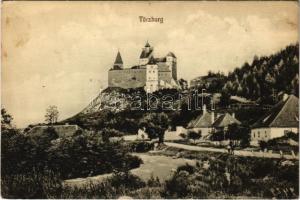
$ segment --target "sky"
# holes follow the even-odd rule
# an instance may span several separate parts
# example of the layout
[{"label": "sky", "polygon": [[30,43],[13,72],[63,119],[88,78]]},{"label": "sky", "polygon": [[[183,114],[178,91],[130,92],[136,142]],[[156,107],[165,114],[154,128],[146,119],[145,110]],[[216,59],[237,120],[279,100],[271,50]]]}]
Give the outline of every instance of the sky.
[{"label": "sky", "polygon": [[[171,51],[177,56],[177,65],[178,77],[190,80],[198,76],[205,75],[209,70],[227,72],[247,62],[251,62],[254,56],[263,56],[272,54],[298,41],[298,2],[256,2],[252,1],[236,2],[125,2],[45,2],[28,2],[24,1],[14,2],[5,1],[2,7],[2,56],[1,65],[2,93],[1,104],[14,118],[14,122],[17,127],[25,127],[29,124],[43,122],[46,108],[50,105],[56,105],[60,112],[61,120],[75,115],[88,105],[92,99],[96,97],[100,90],[107,87],[107,74],[113,63],[118,49],[121,53],[125,67],[129,67],[138,63],[140,53],[147,40],[154,49],[155,56],[160,57]],[[145,23],[140,23],[139,16],[150,17],[164,17],[164,23],[149,22]]]}]

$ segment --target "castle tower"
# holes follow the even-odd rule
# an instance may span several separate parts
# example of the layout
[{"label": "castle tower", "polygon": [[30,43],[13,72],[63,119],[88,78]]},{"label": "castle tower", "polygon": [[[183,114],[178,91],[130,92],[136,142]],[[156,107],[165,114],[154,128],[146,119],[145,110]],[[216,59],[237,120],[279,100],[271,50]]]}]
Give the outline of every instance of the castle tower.
[{"label": "castle tower", "polygon": [[146,66],[146,83],[145,88],[146,92],[150,92],[151,93],[157,90],[158,90],[158,67],[152,55],[149,59],[149,61]]},{"label": "castle tower", "polygon": [[148,41],[147,41],[144,48],[142,50],[140,57],[139,63],[140,67],[142,65],[146,65],[149,61],[149,59],[152,55],[153,51],[153,47],[151,47]]},{"label": "castle tower", "polygon": [[123,63],[121,55],[119,51],[118,52],[114,63],[113,68],[115,70],[123,69]]},{"label": "castle tower", "polygon": [[172,73],[172,78],[175,80],[177,80],[177,59],[174,53],[170,52],[169,52],[166,57],[166,63],[169,67],[169,69]]}]

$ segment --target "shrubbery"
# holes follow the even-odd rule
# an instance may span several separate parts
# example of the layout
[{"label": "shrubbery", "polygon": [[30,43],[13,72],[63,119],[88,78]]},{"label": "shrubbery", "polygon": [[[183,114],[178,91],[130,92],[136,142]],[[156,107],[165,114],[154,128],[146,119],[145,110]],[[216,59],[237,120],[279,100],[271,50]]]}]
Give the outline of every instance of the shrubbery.
[{"label": "shrubbery", "polygon": [[[128,154],[128,149],[120,142],[103,142],[101,135],[96,133],[86,132],[76,133],[73,137],[59,138],[53,129],[49,128],[39,135],[25,135],[20,133],[13,129],[6,130],[1,135],[2,139],[1,171],[3,187],[2,192],[3,197],[22,198],[48,198],[49,195],[45,186],[50,184],[49,188],[56,188],[56,186],[62,179],[91,176],[106,173],[110,173],[114,170],[130,169],[139,167],[142,162],[140,158]],[[52,183],[55,179],[58,183]],[[53,190],[48,192],[53,194]]]},{"label": "shrubbery", "polygon": [[143,141],[137,141],[139,142],[134,142],[130,143],[130,147],[131,151],[135,152],[139,152],[139,153],[143,152],[147,152],[154,149],[154,143],[151,143]]},{"label": "shrubbery", "polygon": [[235,157],[221,154],[218,157],[209,159],[209,167],[206,169],[201,166],[194,167],[185,165],[178,168],[177,172],[173,175],[171,179],[166,181],[163,193],[163,197],[168,198],[206,198],[204,197],[215,198],[223,197],[227,198],[239,196],[244,196],[264,198],[298,198],[298,162],[290,161],[286,164],[281,160],[277,159]]}]

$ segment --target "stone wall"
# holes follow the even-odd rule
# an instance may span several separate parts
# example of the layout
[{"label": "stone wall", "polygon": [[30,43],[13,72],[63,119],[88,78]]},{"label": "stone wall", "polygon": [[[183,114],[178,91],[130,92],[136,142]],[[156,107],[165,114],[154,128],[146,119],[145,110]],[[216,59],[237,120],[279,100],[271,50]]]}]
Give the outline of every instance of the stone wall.
[{"label": "stone wall", "polygon": [[110,70],[108,73],[108,86],[111,87],[119,87],[127,89],[129,88],[133,88],[144,87],[146,83],[146,70],[145,68],[139,69],[133,69],[127,68],[129,69],[117,70]]}]

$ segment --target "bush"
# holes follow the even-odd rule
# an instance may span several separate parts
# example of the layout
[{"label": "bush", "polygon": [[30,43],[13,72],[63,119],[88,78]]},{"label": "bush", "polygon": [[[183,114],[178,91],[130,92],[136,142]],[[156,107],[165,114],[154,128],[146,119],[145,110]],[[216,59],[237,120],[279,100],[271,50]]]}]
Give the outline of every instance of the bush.
[{"label": "bush", "polygon": [[259,145],[261,150],[263,150],[267,148],[268,147],[268,143],[265,141],[259,141]]},{"label": "bush", "polygon": [[191,165],[190,166],[187,162],[185,165],[180,166],[177,168],[177,172],[184,171],[188,172],[189,174],[193,174],[195,171],[195,167]]},{"label": "bush", "polygon": [[141,188],[146,186],[145,182],[144,182],[138,177],[128,172],[116,172],[112,177],[107,180],[111,185],[111,186],[116,188],[118,189],[122,187],[124,187],[127,189],[132,190]]},{"label": "bush", "polygon": [[152,143],[141,141],[143,142],[137,142],[131,143],[131,147],[130,147],[133,152],[139,152],[137,153],[147,152],[154,149],[154,143]]},{"label": "bush", "polygon": [[136,156],[128,155],[125,157],[125,160],[127,160],[129,168],[129,169],[138,168],[140,165],[141,164],[143,163],[142,159]]},{"label": "bush", "polygon": [[165,183],[164,192],[163,190],[162,196],[165,198],[171,199],[174,198],[183,198],[188,196],[190,192],[188,188],[190,184],[192,184],[189,179],[189,173],[186,171],[179,171],[174,174],[171,179],[167,180]]},{"label": "bush", "polygon": [[62,190],[62,185],[59,176],[54,173],[50,171],[39,172],[35,170],[27,173],[22,174],[2,175],[1,180],[1,191],[2,197],[7,198],[21,199],[30,198],[53,198],[60,194]]}]

